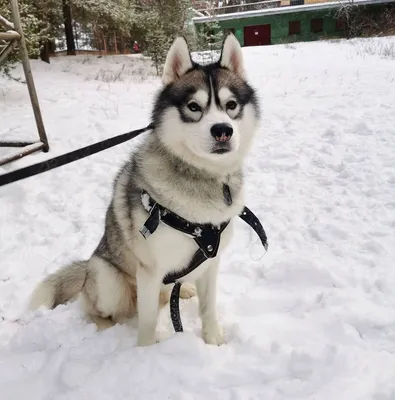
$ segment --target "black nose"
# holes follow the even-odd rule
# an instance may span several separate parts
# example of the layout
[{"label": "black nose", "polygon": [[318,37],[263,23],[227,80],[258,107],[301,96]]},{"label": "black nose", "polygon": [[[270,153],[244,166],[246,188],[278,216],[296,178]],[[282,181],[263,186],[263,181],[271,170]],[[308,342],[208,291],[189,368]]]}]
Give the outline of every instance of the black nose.
[{"label": "black nose", "polygon": [[220,123],[218,124],[214,124],[211,128],[211,133],[217,142],[225,142],[229,141],[233,133],[233,129],[231,125],[229,124],[224,123]]}]

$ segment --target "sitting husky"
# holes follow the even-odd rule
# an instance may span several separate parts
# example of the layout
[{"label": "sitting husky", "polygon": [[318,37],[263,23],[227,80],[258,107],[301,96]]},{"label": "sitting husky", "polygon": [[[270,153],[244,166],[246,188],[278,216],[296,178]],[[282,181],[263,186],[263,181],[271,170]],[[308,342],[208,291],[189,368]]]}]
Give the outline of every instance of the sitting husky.
[{"label": "sitting husky", "polygon": [[187,221],[218,226],[225,222],[230,221],[222,233],[217,257],[209,259],[184,278],[180,296],[185,298],[194,295],[195,287],[188,282],[195,283],[202,326],[202,337],[206,343],[220,345],[224,343],[223,332],[218,322],[216,310],[216,283],[220,258],[232,235],[234,219],[239,215],[244,206],[242,165],[251,145],[259,120],[259,105],[254,90],[246,81],[241,47],[233,34],[229,34],[224,41],[219,61],[208,65],[200,65],[192,60],[186,39],[177,37],[167,55],[162,78],[163,86],[156,99],[152,115],[153,129],[122,168],[115,179],[112,199],[107,211],[103,237],[89,260],[72,263],[47,277],[34,291],[30,304],[32,309],[44,306],[51,308],[74,299],[80,294],[85,311],[101,329],[120,323],[138,314],[138,345],[144,346],[156,343],[156,327],[159,308],[168,301],[170,288],[161,282],[168,273],[185,269],[197,249],[196,242],[189,236],[162,223],[151,236],[145,238],[140,231],[150,214],[144,204],[143,190],[159,204]]}]

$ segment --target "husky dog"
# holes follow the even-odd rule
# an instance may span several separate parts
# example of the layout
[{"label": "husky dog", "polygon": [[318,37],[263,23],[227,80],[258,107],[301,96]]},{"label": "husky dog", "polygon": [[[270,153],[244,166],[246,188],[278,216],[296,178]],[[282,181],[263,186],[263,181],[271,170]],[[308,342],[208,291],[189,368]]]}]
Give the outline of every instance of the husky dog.
[{"label": "husky dog", "polygon": [[[162,283],[164,276],[170,272],[185,269],[197,249],[195,241],[185,234],[162,223],[152,235],[145,239],[139,231],[149,216],[144,206],[141,194],[143,190],[162,206],[188,221],[195,223],[218,225],[230,221],[222,233],[220,246],[216,257],[209,259],[183,279],[181,297],[194,296],[195,284],[199,302],[199,312],[202,324],[202,337],[207,344],[221,345],[224,341],[223,332],[218,322],[216,310],[216,281],[221,254],[231,239],[234,219],[239,215],[244,206],[242,165],[250,147],[259,122],[259,105],[254,89],[247,83],[241,48],[233,34],[229,34],[224,41],[219,61],[208,65],[201,65],[193,61],[186,40],[181,37],[176,38],[167,55],[162,78],[163,86],[157,96],[152,114],[153,128],[115,178],[112,199],[107,211],[103,237],[89,260],[73,263],[48,276],[34,291],[30,303],[31,310],[43,306],[51,308],[75,299],[80,295],[86,312],[100,329],[121,323],[137,314],[138,320],[138,345],[150,345],[156,343],[156,327],[159,308],[168,301],[170,288]],[[232,201],[224,197],[223,185],[228,185]]]}]

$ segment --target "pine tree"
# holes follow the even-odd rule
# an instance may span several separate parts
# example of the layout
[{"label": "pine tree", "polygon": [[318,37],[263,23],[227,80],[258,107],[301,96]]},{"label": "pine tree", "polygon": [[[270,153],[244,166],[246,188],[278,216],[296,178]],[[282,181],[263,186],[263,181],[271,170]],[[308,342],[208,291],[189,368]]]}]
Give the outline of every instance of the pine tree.
[{"label": "pine tree", "polygon": [[163,64],[165,60],[169,47],[176,36],[181,35],[188,36],[188,21],[190,10],[190,0],[153,0],[151,1],[136,1],[136,12],[138,13],[134,30],[140,34],[142,41],[143,53],[151,58],[159,76],[162,72]]},{"label": "pine tree", "polygon": [[145,38],[146,45],[145,46],[144,54],[151,58],[156,69],[157,75],[161,75],[163,71],[163,65],[165,61],[167,51],[171,43],[170,37],[166,34],[165,29],[163,25],[163,21],[157,10],[147,14],[146,18],[146,22],[147,32]]},{"label": "pine tree", "polygon": [[[69,55],[76,51],[73,36],[73,29],[77,25],[79,29],[85,30],[95,37],[97,46],[104,40],[113,39],[115,48],[118,42],[124,43],[130,40],[131,30],[135,23],[135,7],[132,1],[128,0],[19,0],[19,5],[22,25],[26,39],[29,57],[42,59],[49,62],[49,52],[54,49],[54,38],[60,39],[64,37],[66,26]],[[7,61],[0,66],[0,71],[9,73],[13,65],[18,59],[18,52],[16,48]],[[0,0],[0,14],[11,21],[9,0]],[[0,42],[0,50],[4,45]]]},{"label": "pine tree", "polygon": [[[181,35],[191,38],[191,26],[190,21],[191,9],[190,0],[23,0],[19,0],[22,24],[26,38],[30,58],[41,58],[49,63],[49,51],[54,49],[55,39],[62,40],[66,30],[71,33],[71,23],[77,34],[82,32],[85,40],[91,40],[91,46],[100,49],[102,43],[105,49],[113,44],[115,49],[124,48],[126,43],[130,43],[134,40],[138,39],[144,53],[152,58],[158,74],[160,74],[169,46],[176,36]],[[8,0],[0,0],[0,14],[9,19],[10,13]],[[6,65],[0,66],[0,71],[10,67],[18,59],[16,50]],[[67,35],[69,43],[69,53],[73,54],[74,48],[73,39],[71,35]],[[214,35],[212,34],[210,44],[215,45]]]},{"label": "pine tree", "polygon": [[[60,8],[57,4],[57,0],[24,0],[19,2],[19,10],[28,50],[28,54],[30,58],[38,58],[40,55],[40,48],[44,43],[53,39],[57,28],[60,24]],[[9,75],[10,71],[15,63],[18,59],[18,48],[16,48],[12,54],[8,57],[6,62],[0,65],[0,72],[5,73]],[[0,0],[0,15],[11,21],[12,19],[9,0]],[[4,44],[0,43],[0,51]]]},{"label": "pine tree", "polygon": [[218,21],[213,17],[212,21],[200,26],[196,32],[196,50],[200,59],[201,63],[210,63],[215,61],[219,58],[220,54],[220,50],[224,39],[224,34],[222,29]]},{"label": "pine tree", "polygon": [[130,42],[132,30],[136,22],[135,4],[129,0],[71,0],[73,7],[73,12],[74,20],[78,22],[81,30],[82,29],[93,34],[96,43],[95,47],[101,49],[101,43],[103,43],[105,51],[110,42],[114,44],[114,48],[118,49],[118,42],[124,44]]}]

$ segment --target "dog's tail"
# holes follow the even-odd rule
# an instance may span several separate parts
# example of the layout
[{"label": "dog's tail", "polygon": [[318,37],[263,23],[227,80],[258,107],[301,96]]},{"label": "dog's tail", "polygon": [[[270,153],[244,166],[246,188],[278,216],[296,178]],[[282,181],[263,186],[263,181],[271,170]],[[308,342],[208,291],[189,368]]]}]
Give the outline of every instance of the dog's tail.
[{"label": "dog's tail", "polygon": [[53,309],[59,304],[63,304],[76,298],[83,288],[87,277],[87,261],[78,261],[64,267],[49,276],[38,285],[32,294],[30,300],[29,309],[34,310],[42,306]]}]

